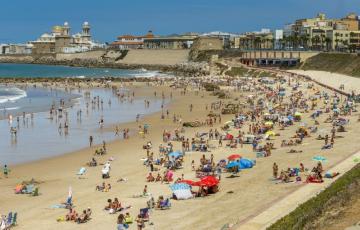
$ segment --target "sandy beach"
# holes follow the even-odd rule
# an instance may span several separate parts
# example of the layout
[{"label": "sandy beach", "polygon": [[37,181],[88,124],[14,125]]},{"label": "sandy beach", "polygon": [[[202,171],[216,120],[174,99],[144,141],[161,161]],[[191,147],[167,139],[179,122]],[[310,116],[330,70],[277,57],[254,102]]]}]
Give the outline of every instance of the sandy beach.
[{"label": "sandy beach", "polygon": [[[124,207],[129,205],[133,207],[127,211],[135,218],[141,208],[146,207],[147,198],[132,198],[133,194],[141,194],[144,185],[148,184],[148,191],[156,198],[161,195],[171,197],[171,191],[168,184],[156,182],[146,183],[146,177],[150,170],[140,160],[146,156],[146,151],[141,148],[148,141],[152,142],[154,155],[158,154],[158,145],[163,144],[162,135],[164,130],[172,131],[181,127],[180,123],[173,123],[173,115],[181,115],[182,121],[204,121],[210,111],[210,104],[220,100],[209,92],[189,90],[182,96],[180,89],[174,89],[167,86],[147,86],[144,82],[126,86],[138,95],[153,98],[155,90],[160,98],[163,91],[166,98],[173,97],[165,110],[169,110],[170,116],[161,120],[161,112],[148,115],[138,123],[134,122],[121,124],[119,129],[128,128],[134,131],[135,135],[126,140],[118,140],[107,144],[107,155],[95,157],[98,162],[104,163],[111,157],[115,158],[111,163],[111,178],[104,180],[113,186],[109,192],[96,192],[95,187],[104,181],[101,177],[101,166],[87,168],[86,163],[90,161],[97,146],[70,153],[53,158],[12,167],[8,178],[0,177],[0,214],[6,214],[10,211],[16,211],[18,215],[18,229],[116,229],[117,215],[112,215],[103,210],[109,198],[118,198]],[[241,171],[238,178],[225,178],[231,174],[223,173],[219,192],[205,197],[186,200],[171,200],[172,206],[170,210],[150,210],[150,221],[152,225],[146,224],[146,229],[219,229],[226,224],[234,225],[237,229],[257,215],[297,190],[307,186],[317,186],[304,183],[275,183],[272,178],[272,166],[275,161],[278,165],[280,170],[295,167],[302,163],[311,170],[317,164],[312,158],[317,155],[325,156],[327,160],[323,163],[324,170],[331,168],[358,150],[360,124],[357,120],[358,113],[346,116],[351,125],[346,126],[347,132],[339,134],[344,138],[337,138],[333,149],[321,150],[324,141],[316,140],[316,133],[303,140],[302,144],[290,147],[280,147],[282,140],[288,140],[299,127],[298,123],[282,130],[276,125],[273,131],[281,135],[270,138],[275,147],[270,157],[257,158],[250,145],[229,149],[224,142],[223,147],[218,147],[216,139],[209,142],[217,147],[208,152],[187,152],[184,158],[183,168],[175,171],[174,179],[184,174],[185,179],[195,180],[195,172],[191,170],[192,159],[198,167],[202,154],[209,158],[212,153],[216,162],[233,154],[240,154],[243,158],[256,159],[256,165],[251,169]],[[66,201],[69,185],[73,191],[73,201],[78,212],[90,207],[92,211],[91,220],[83,224],[78,224],[71,222],[56,222],[57,218],[66,215],[68,210],[51,208],[51,206]],[[14,194],[14,188],[20,182],[32,178],[40,182],[40,196],[32,197],[25,195]],[[234,115],[222,115],[222,122],[211,127],[185,128],[185,137],[192,139],[197,132],[208,132],[210,128],[219,130],[226,121],[233,119]],[[238,97],[243,102],[249,92],[234,91],[232,87],[221,87],[230,95],[230,99],[221,99],[223,103],[232,102]],[[332,93],[316,85],[311,89],[306,88],[309,82],[301,82],[300,90],[307,96],[313,95],[316,89]],[[329,133],[333,125],[324,122],[328,114],[320,114],[318,129]],[[137,134],[138,125],[150,124],[149,134],[144,138]],[[304,112],[302,121],[310,126],[314,123],[310,112]],[[358,84],[358,79],[347,77],[345,90],[351,90],[350,85]],[[88,170],[80,179],[76,174],[82,166]],[[336,87],[343,82],[332,77],[331,86]],[[173,141],[174,149],[181,150],[181,142]],[[289,149],[301,150],[301,153],[288,153]],[[314,76],[321,78],[324,74],[314,73]],[[121,178],[127,178],[126,182],[116,182]],[[246,132],[249,128],[247,124],[241,129]],[[228,132],[236,134],[239,130],[233,129]],[[320,100],[318,108],[325,108]],[[193,104],[193,111],[189,111],[189,104]],[[129,229],[136,229],[135,223]],[[163,172],[162,166],[157,166]],[[331,181],[335,179],[324,179]]]}]

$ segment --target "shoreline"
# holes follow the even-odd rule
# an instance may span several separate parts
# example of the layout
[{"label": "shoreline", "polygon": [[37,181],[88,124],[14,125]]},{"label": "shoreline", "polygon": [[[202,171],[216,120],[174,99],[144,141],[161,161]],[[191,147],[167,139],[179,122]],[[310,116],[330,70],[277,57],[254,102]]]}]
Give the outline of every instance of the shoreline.
[{"label": "shoreline", "polygon": [[[133,118],[131,117],[129,122],[127,118],[123,121],[111,121],[108,123],[101,130],[98,126],[93,132],[95,135],[100,133],[111,139],[105,139],[106,143],[111,143],[117,141],[123,141],[123,137],[119,138],[113,137],[111,136],[113,132],[115,126],[124,127],[130,126],[134,128],[136,123],[135,118],[135,113]],[[71,102],[66,103],[64,108],[74,112],[75,107],[73,108],[77,103],[78,100],[83,100],[82,107],[86,106],[85,105],[85,98],[82,94],[86,91],[92,92],[92,96],[96,95],[96,90],[101,90],[110,93],[112,89],[103,85],[99,86],[83,87],[81,88],[83,92],[79,94],[77,98],[71,99]],[[54,157],[59,157],[77,152],[88,151],[91,149],[101,147],[100,143],[92,145],[94,147],[88,147],[86,146],[78,148],[74,148],[69,151],[67,150],[63,152],[54,154],[53,156],[46,156],[36,160],[30,160],[26,162],[17,163],[13,164],[8,164],[9,166],[14,167],[21,165],[25,165],[28,163],[35,163],[38,161],[45,161],[50,159]],[[141,113],[139,113],[140,117],[140,121],[151,115],[156,114],[160,117],[161,110],[159,106],[159,108],[151,108],[156,111],[150,111],[145,110]],[[48,110],[43,111],[33,112],[27,112],[26,115],[34,114],[37,119],[47,119]],[[67,91],[68,87],[63,85],[59,88],[55,90],[61,90],[61,91],[70,95],[74,95],[74,88]],[[135,102],[136,100],[138,104],[142,104],[141,100],[145,98],[139,91],[133,99]],[[164,110],[168,107],[172,100],[164,100]],[[16,117],[21,117],[23,113],[16,115],[13,114],[13,123],[16,123]],[[130,129],[130,136],[137,136],[136,131]],[[129,85],[125,87],[130,91],[137,87]],[[150,97],[150,103],[155,103],[157,99]],[[51,90],[47,87],[53,87],[55,86],[36,86],[38,87],[42,87],[47,90]],[[5,118],[0,120],[0,121],[6,122],[7,118]],[[84,139],[88,138],[88,136],[84,135],[83,136]],[[118,112],[122,110],[116,110],[111,112]],[[120,85],[116,84],[116,87],[120,87]],[[113,100],[117,98],[113,95]],[[125,103],[133,104],[129,102]],[[77,105],[81,107],[81,104]],[[74,129],[78,129],[75,126]],[[57,127],[52,127],[55,129]],[[70,130],[71,133],[71,127]]]}]

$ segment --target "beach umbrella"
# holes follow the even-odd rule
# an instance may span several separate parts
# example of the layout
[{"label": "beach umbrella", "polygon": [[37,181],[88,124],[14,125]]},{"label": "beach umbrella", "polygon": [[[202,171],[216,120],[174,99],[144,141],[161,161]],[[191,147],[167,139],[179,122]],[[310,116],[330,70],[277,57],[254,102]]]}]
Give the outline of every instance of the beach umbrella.
[{"label": "beach umbrella", "polygon": [[184,155],[179,151],[176,151],[172,152],[168,154],[169,158],[175,157],[173,158],[179,158],[179,157]]},{"label": "beach umbrella", "polygon": [[270,116],[270,113],[265,113],[264,116]]},{"label": "beach umbrella", "polygon": [[273,126],[273,122],[272,121],[268,121],[264,123],[266,127],[267,126]]},{"label": "beach umbrella", "polygon": [[267,131],[265,134],[269,136],[274,136],[277,134],[275,132],[270,130],[271,131]]},{"label": "beach umbrella", "polygon": [[178,183],[187,184],[191,186],[197,186],[195,181],[189,180],[182,180],[178,181]]},{"label": "beach umbrella", "polygon": [[233,154],[229,156],[228,155],[228,160],[233,160],[242,158],[241,157],[241,155],[237,154]]},{"label": "beach umbrella", "polygon": [[303,115],[299,112],[295,112],[294,115],[295,116],[300,117],[298,116],[302,116]]},{"label": "beach umbrella", "polygon": [[321,156],[314,156],[312,159],[315,161],[319,161],[323,162],[327,160],[325,157]]},{"label": "beach umbrella", "polygon": [[229,168],[227,169],[235,167],[240,167],[240,163],[235,161],[233,161],[226,165],[226,168]]},{"label": "beach umbrella", "polygon": [[170,185],[170,189],[173,191],[177,190],[181,190],[190,189],[190,185],[186,183],[176,183],[172,185]]},{"label": "beach umbrella", "polygon": [[213,176],[206,176],[202,178],[201,179],[200,181],[195,184],[198,184],[200,186],[204,186],[211,187],[219,184],[219,180]]},{"label": "beach umbrella", "polygon": [[293,116],[290,115],[286,117],[291,121],[294,120]]}]

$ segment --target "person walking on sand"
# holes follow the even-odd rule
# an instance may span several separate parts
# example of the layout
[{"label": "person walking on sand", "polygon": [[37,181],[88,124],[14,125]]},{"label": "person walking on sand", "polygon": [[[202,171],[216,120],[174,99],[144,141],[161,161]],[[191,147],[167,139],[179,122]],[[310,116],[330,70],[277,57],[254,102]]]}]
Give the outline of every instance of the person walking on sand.
[{"label": "person walking on sand", "polygon": [[141,214],[140,213],[136,219],[137,227],[138,230],[142,230],[144,226],[144,221]]},{"label": "person walking on sand", "polygon": [[277,166],[276,162],[274,162],[273,167],[273,176],[276,180],[278,177],[278,164]]},{"label": "person walking on sand", "polygon": [[89,146],[92,147],[93,141],[93,136],[90,136],[89,139]]}]

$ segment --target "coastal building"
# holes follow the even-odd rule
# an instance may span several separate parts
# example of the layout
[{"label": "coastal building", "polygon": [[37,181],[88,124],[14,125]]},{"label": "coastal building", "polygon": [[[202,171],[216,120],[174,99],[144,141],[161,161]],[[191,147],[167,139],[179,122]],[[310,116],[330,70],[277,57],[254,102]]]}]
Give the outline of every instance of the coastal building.
[{"label": "coastal building", "polygon": [[[241,36],[239,38],[239,48],[242,49],[273,49],[274,47],[274,36],[275,34],[269,29],[262,29],[261,31],[247,32]],[[279,38],[280,36],[280,32],[278,32],[279,34]]]},{"label": "coastal building", "polygon": [[91,50],[97,48],[104,48],[104,44],[102,44],[92,41],[90,31],[91,28],[88,22],[84,22],[82,26],[82,32],[71,35],[70,32],[70,27],[68,22],[65,22],[63,26],[54,26],[51,33],[45,33],[40,36],[37,40],[30,42],[33,46],[32,54],[40,54],[63,53],[70,53],[83,52]]},{"label": "coastal building", "polygon": [[194,40],[193,47],[191,47],[197,50],[224,50],[223,41],[221,38],[217,37],[200,36]]},{"label": "coastal building", "polygon": [[274,30],[273,35],[273,42],[274,40],[273,48],[276,49],[282,49],[283,36],[284,34],[283,30]]},{"label": "coastal building", "polygon": [[235,38],[238,37],[239,37],[239,35],[226,32],[216,31],[212,31],[214,32],[205,33],[200,36],[207,37],[212,37],[220,39],[223,43],[223,47],[226,49],[231,48],[235,48],[235,43],[237,43],[237,42]]},{"label": "coastal building", "polygon": [[1,54],[6,55],[22,55],[31,54],[32,50],[32,44],[0,44],[0,56]]},{"label": "coastal building", "polygon": [[144,41],[144,48],[147,49],[190,49],[194,41],[198,36],[196,35],[170,35],[172,36],[161,37],[145,38]]},{"label": "coastal building", "polygon": [[113,48],[122,50],[135,49],[140,49],[144,48],[144,39],[150,39],[155,37],[152,32],[153,31],[149,31],[146,35],[139,36],[131,35],[122,35],[117,38],[117,40],[112,43],[111,43],[110,47]]},{"label": "coastal building", "polygon": [[[316,17],[312,18],[299,19],[295,21],[295,23],[286,25],[284,29],[284,36],[283,41],[287,44],[286,47],[291,48],[301,48],[321,50],[340,50],[348,49],[351,47],[358,47],[357,42],[357,35],[360,27],[359,18],[355,13],[351,13],[340,19],[333,19],[327,18],[325,14],[319,13]],[[350,34],[354,36],[350,40]]]}]

